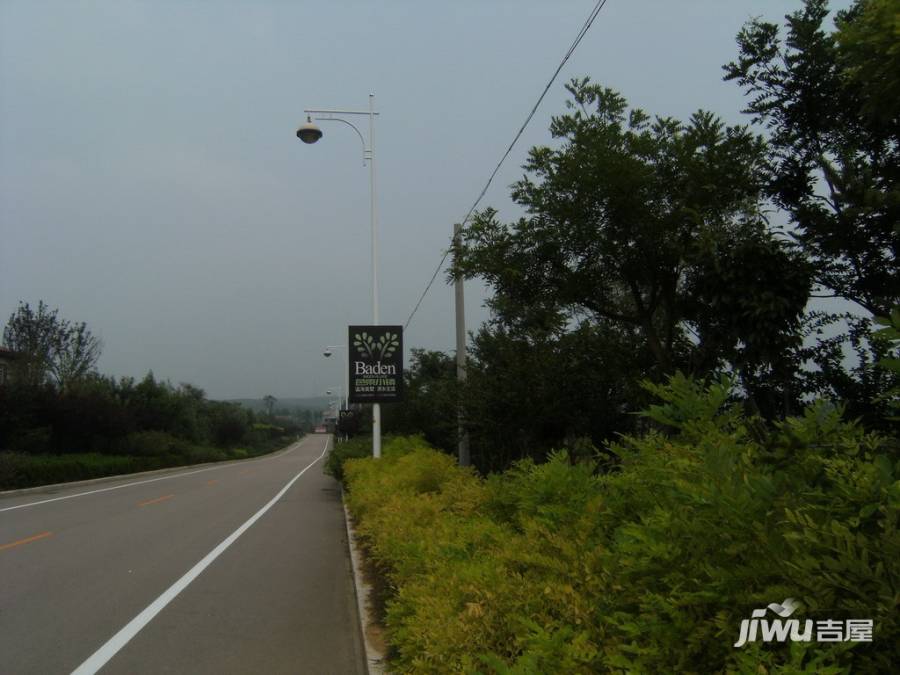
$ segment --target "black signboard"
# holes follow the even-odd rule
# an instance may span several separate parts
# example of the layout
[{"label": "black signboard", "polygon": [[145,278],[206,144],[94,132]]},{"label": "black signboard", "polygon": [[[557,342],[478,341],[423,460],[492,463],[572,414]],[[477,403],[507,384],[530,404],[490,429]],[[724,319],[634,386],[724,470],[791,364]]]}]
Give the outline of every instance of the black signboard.
[{"label": "black signboard", "polygon": [[402,326],[349,326],[348,344],[349,368],[349,402],[354,403],[371,403],[394,402],[402,399],[403,379],[403,359]]},{"label": "black signboard", "polygon": [[349,437],[358,433],[359,429],[359,421],[358,416],[355,411],[347,409],[341,409],[339,414],[338,425],[338,431],[343,435]]}]

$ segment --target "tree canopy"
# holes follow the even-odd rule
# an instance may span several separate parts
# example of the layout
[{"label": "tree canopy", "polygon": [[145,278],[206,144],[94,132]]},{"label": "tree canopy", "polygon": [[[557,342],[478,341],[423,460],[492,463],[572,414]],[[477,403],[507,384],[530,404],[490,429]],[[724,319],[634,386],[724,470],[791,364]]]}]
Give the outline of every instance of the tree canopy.
[{"label": "tree canopy", "polygon": [[828,33],[823,26],[829,10],[827,0],[806,0],[800,10],[787,16],[783,34],[776,24],[759,19],[749,22],[738,35],[739,58],[725,66],[726,79],[737,81],[748,97],[747,113],[768,130],[768,152],[765,170],[766,194],[790,216],[797,241],[814,266],[817,285],[859,305],[874,314],[887,315],[900,300],[900,270],[896,263],[900,234],[900,58],[900,0],[860,0],[837,16],[838,31]]},{"label": "tree canopy", "polygon": [[8,348],[25,356],[25,360],[17,369],[17,377],[30,384],[40,384],[49,379],[61,388],[65,388],[74,382],[83,379],[94,371],[102,349],[102,342],[88,330],[85,323],[74,323],[59,317],[57,308],[51,311],[44,301],[40,301],[36,311],[27,303],[20,302],[16,311],[11,315],[3,333],[3,342]]},{"label": "tree canopy", "polygon": [[491,208],[477,215],[458,250],[456,274],[484,277],[494,288],[493,311],[507,323],[527,323],[563,331],[574,322],[611,323],[635,332],[663,373],[679,368],[703,374],[727,362],[748,372],[774,366],[795,332],[809,292],[809,272],[801,257],[769,232],[760,204],[766,143],[744,127],[728,126],[710,112],[698,111],[686,123],[629,108],[622,95],[584,79],[569,83],[569,113],[553,119],[550,130],[559,147],[533,147],[524,168],[529,173],[513,186],[512,199],[527,210],[527,216],[511,224],[501,223]]}]

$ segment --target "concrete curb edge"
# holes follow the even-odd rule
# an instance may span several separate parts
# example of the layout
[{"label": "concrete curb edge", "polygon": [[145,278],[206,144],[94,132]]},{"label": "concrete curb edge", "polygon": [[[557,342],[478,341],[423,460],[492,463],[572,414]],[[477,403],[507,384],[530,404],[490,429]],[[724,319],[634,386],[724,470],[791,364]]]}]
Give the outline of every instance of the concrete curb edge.
[{"label": "concrete curb edge", "polygon": [[362,572],[362,553],[357,544],[357,537],[351,523],[351,517],[344,498],[344,491],[342,486],[341,493],[347,531],[347,537],[351,560],[361,633],[363,638],[367,669],[368,675],[388,675],[385,665],[386,656],[374,645],[369,637],[369,627],[375,623],[369,598],[372,589],[370,584],[364,579]]}]

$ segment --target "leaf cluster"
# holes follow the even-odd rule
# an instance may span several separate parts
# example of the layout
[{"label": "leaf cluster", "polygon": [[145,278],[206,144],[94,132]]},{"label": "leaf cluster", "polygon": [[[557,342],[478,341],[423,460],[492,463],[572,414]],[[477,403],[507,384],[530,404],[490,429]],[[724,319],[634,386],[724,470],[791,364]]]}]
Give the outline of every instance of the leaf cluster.
[{"label": "leaf cluster", "polygon": [[706,373],[727,362],[750,371],[771,369],[793,337],[808,296],[810,272],[801,257],[768,231],[760,206],[766,143],[744,127],[728,126],[710,112],[698,111],[686,122],[660,117],[652,118],[640,109],[629,109],[622,95],[584,79],[569,83],[569,113],[552,119],[551,132],[559,146],[533,148],[524,167],[528,174],[513,186],[512,199],[526,210],[528,216],[505,225],[491,208],[477,214],[456,251],[455,275],[483,277],[496,291],[491,306],[498,321],[510,327],[559,332],[577,322],[612,323],[624,330],[634,330],[663,373],[679,367],[695,373]]},{"label": "leaf cluster", "polygon": [[816,282],[838,296],[853,301],[874,314],[887,314],[900,297],[900,281],[896,260],[900,237],[897,225],[900,215],[900,89],[895,68],[900,61],[897,45],[896,17],[900,6],[896,0],[859,0],[837,17],[838,30],[828,33],[824,25],[829,12],[827,0],[805,0],[801,9],[787,16],[783,33],[776,24],[759,19],[749,22],[738,35],[739,58],[725,66],[726,79],[738,82],[748,98],[747,113],[769,131],[765,191],[790,216],[798,244],[814,265]]},{"label": "leaf cluster", "polygon": [[49,379],[62,389],[94,373],[102,348],[102,342],[88,330],[85,323],[74,323],[59,317],[57,308],[51,311],[43,301],[39,301],[37,309],[33,309],[28,303],[20,302],[16,311],[11,315],[3,333],[3,344],[16,354],[17,360],[12,377],[30,384],[42,384]]},{"label": "leaf cluster", "polygon": [[[645,413],[673,432],[625,437],[615,449],[623,461],[615,472],[599,475],[593,462],[572,463],[565,453],[554,454],[544,465],[525,460],[508,471],[483,481],[412,439],[379,459],[347,461],[348,502],[371,554],[389,580],[387,623],[395,672],[601,673],[606,672],[887,672],[898,657],[898,619],[900,466],[894,445],[841,419],[841,409],[819,402],[768,431],[731,402],[730,382],[702,383],[680,376],[652,389],[662,402]],[[876,629],[873,643],[752,644],[740,650],[733,647],[740,623],[753,609],[787,597],[796,597],[812,618],[872,618]]]}]

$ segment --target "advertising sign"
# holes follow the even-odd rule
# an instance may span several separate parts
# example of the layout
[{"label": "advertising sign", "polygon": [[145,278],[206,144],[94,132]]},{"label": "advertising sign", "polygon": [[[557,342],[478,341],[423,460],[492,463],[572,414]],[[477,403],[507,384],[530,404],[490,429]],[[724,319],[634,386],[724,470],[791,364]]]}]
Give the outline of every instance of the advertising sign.
[{"label": "advertising sign", "polygon": [[403,359],[402,326],[349,326],[348,342],[349,372],[349,402],[354,403],[371,403],[394,402],[402,399],[403,379]]},{"label": "advertising sign", "polygon": [[350,437],[358,433],[359,421],[357,414],[352,410],[346,409],[342,409],[339,414],[338,427],[338,431],[345,436]]}]

